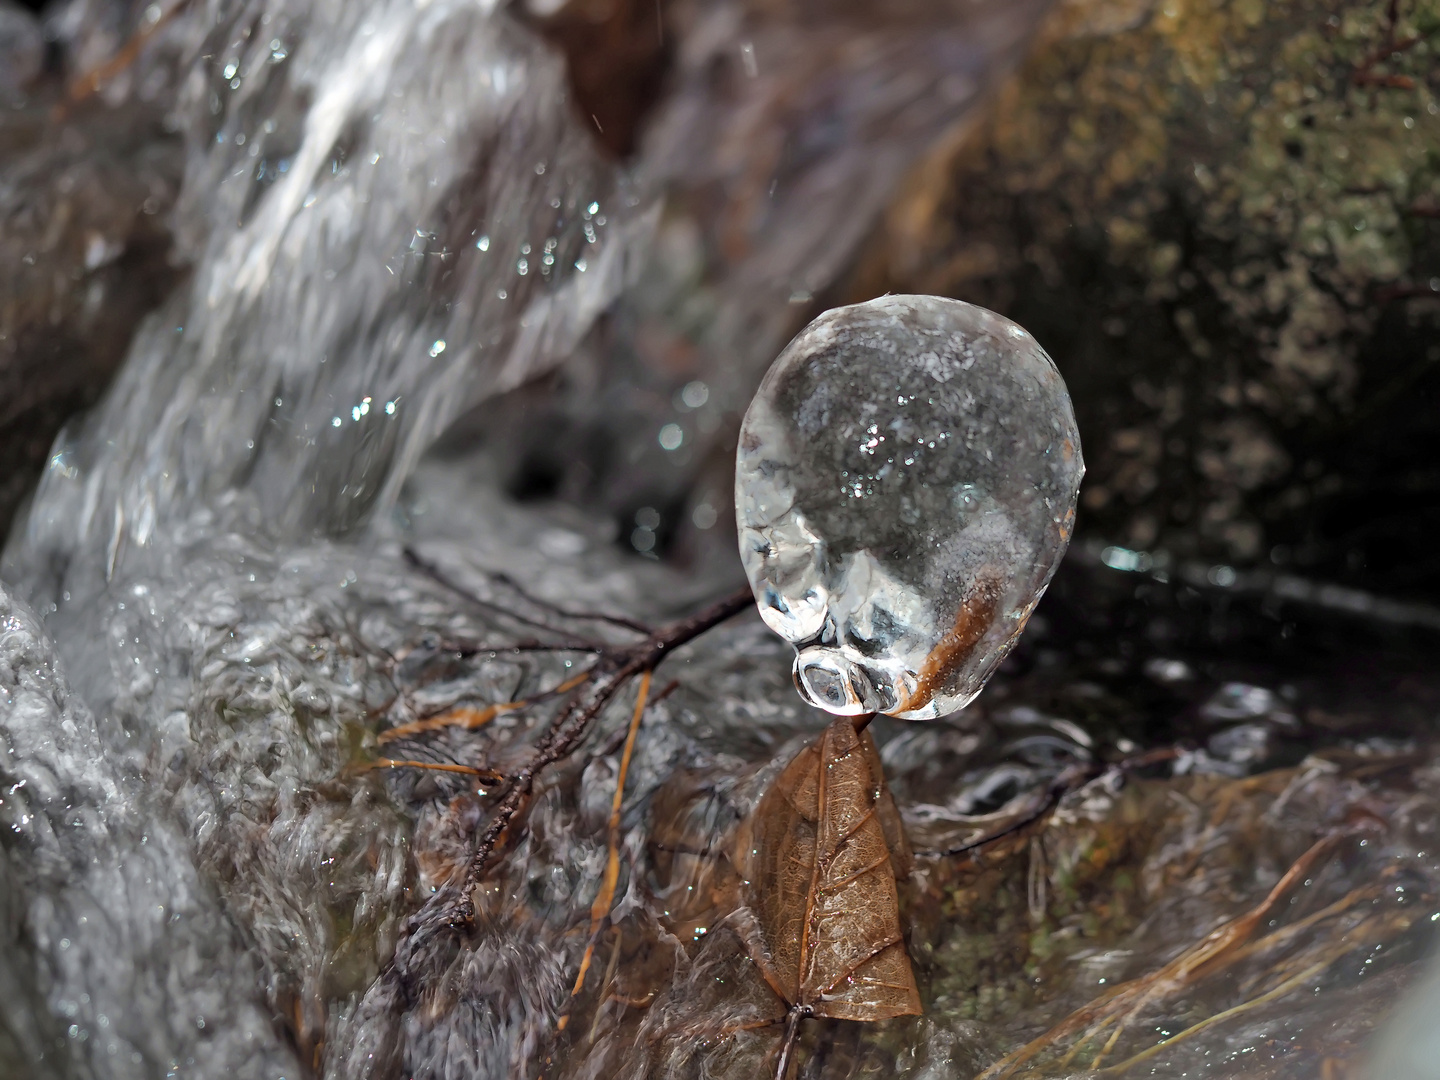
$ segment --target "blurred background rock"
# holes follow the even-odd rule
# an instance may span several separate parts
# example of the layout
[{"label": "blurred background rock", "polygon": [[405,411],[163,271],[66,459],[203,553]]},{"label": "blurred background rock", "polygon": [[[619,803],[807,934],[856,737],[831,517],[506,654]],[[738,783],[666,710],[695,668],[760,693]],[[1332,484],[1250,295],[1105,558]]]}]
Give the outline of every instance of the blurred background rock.
[{"label": "blurred background rock", "polygon": [[1434,596],[1440,581],[1430,539],[1440,521],[1436,443],[1440,430],[1440,120],[1435,99],[1434,10],[1424,4],[1198,3],[1170,0],[1162,5],[1082,3],[1059,8],[1023,72],[998,98],[982,125],[939,155],[897,202],[842,293],[845,297],[901,288],[955,295],[1004,311],[1033,330],[1055,355],[1075,396],[1091,470],[1084,498],[1085,528],[1128,545],[1245,564],[1267,562],[1391,592]]}]

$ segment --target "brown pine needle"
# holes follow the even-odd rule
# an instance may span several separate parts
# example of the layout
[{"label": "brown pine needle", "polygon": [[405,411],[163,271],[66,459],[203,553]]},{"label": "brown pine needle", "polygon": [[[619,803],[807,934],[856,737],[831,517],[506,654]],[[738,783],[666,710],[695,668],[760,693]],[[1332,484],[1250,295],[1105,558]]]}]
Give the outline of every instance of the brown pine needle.
[{"label": "brown pine needle", "polygon": [[547,697],[563,694],[585,682],[591,673],[585,671],[560,684],[551,690],[527,699],[493,704],[481,709],[465,706],[452,709],[438,715],[394,727],[381,732],[377,736],[377,744],[382,744],[428,732],[453,727],[475,730],[491,721],[497,716],[523,708]]},{"label": "brown pine needle", "polygon": [[1273,989],[1250,1000],[1207,1018],[1118,1064],[1102,1071],[1102,1075],[1121,1075],[1132,1067],[1162,1052],[1168,1048],[1210,1027],[1284,996],[1320,974],[1329,967],[1332,960],[1328,958],[1312,965],[1297,975],[1281,983]]},{"label": "brown pine needle", "polygon": [[1078,1054],[1089,1045],[1090,1041],[1114,1021],[1115,1017],[1108,1017],[1095,1024],[1078,1039],[1058,1062],[1058,1068],[1067,1068]]},{"label": "brown pine needle", "polygon": [[400,768],[413,768],[471,775],[482,778],[493,784],[502,782],[505,777],[493,770],[449,763],[438,763],[404,759],[380,758],[360,767],[360,771],[371,771],[379,769]]},{"label": "brown pine needle", "polygon": [[1347,893],[1344,897],[1298,921],[1279,928],[1262,938],[1241,948],[1233,955],[1232,960],[1236,962],[1285,943],[1297,936],[1305,930],[1323,921],[1339,915],[1365,901],[1377,898],[1382,893],[1382,887],[1373,884],[1360,887]]},{"label": "brown pine needle", "polygon": [[[1246,953],[1245,945],[1294,885],[1352,834],[1351,830],[1327,834],[1299,856],[1262,902],[1251,910],[1227,922],[1160,969],[1114,988],[1075,1012],[1041,1036],[989,1066],[975,1080],[1009,1077],[1017,1067],[1066,1038],[1080,1033],[1079,1046],[1087,1044],[1107,1027],[1116,1026],[1090,1066],[1094,1070],[1115,1046],[1131,1020],[1155,999],[1166,997],[1228,967]],[[1077,1046],[1064,1058],[1067,1063],[1074,1058]]]},{"label": "brown pine needle", "polygon": [[602,927],[610,912],[618,880],[620,828],[624,789],[629,766],[652,680],[652,672],[647,670],[640,677],[636,703],[622,753],[608,826],[608,853],[605,873],[591,909],[589,938],[566,1009],[557,1022],[557,1032],[564,1031],[569,1019],[569,1009],[583,989],[588,971]]}]

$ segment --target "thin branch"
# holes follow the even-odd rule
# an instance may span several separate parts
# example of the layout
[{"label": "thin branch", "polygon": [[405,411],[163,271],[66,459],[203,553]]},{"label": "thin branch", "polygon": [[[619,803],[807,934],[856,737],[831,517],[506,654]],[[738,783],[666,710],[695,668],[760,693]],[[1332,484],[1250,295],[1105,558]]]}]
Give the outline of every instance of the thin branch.
[{"label": "thin branch", "polygon": [[403,551],[404,557],[409,564],[455,595],[478,607],[527,626],[553,634],[582,651],[597,652],[604,651],[604,646],[540,620],[530,618],[510,610],[499,604],[482,598],[452,579],[437,565],[425,559],[412,548],[406,546]]},{"label": "thin branch", "polygon": [[1066,795],[1107,772],[1125,773],[1174,759],[1180,753],[1176,747],[1166,747],[1141,753],[1104,767],[1092,764],[1074,766],[1061,772],[1051,783],[1036,804],[1014,821],[994,832],[952,848],[935,851],[917,851],[915,854],[930,857],[947,857],[965,853],[987,845],[1020,831],[1037,821],[1052,810]]},{"label": "thin branch", "polygon": [[[1394,55],[1408,50],[1423,40],[1418,35],[1397,41],[1392,40],[1381,46],[1364,58],[1352,73],[1352,81],[1357,85],[1401,85],[1397,83],[1387,83],[1383,80],[1405,77],[1375,75],[1372,70],[1374,66],[1388,60]],[[1413,80],[1406,78],[1404,88],[1414,88]]]},{"label": "thin branch", "polygon": [[1052,784],[1034,806],[1011,823],[994,832],[952,848],[930,851],[917,851],[916,855],[928,857],[945,857],[963,854],[988,845],[1022,830],[1039,820],[1056,806],[1062,797],[1072,788],[1059,786]]},{"label": "thin branch", "polygon": [[642,622],[624,617],[599,612],[577,611],[567,609],[535,596],[509,575],[499,571],[485,571],[489,577],[509,588],[532,605],[541,608],[561,617],[584,621],[599,621],[635,632],[647,636],[653,633],[653,628]]},{"label": "thin branch", "polygon": [[592,723],[629,680],[645,672],[652,672],[671,652],[719,624],[748,609],[753,603],[753,595],[747,587],[713,604],[693,616],[657,631],[641,643],[604,651],[594,668],[589,701],[576,700],[560,712],[535,744],[532,761],[516,773],[511,788],[501,800],[491,820],[475,846],[452,922],[466,925],[474,919],[473,892],[500,840],[528,801],[539,773],[571,753],[583,739]]},{"label": "thin branch", "polygon": [[1396,33],[1399,23],[1399,0],[1389,0],[1386,12],[1385,42],[1370,53],[1352,70],[1351,81],[1356,85],[1375,85],[1406,89],[1414,89],[1414,80],[1404,76],[1386,76],[1374,74],[1373,68],[1397,54],[1409,50],[1423,39],[1418,36],[1397,40]]},{"label": "thin branch", "polygon": [[792,1006],[787,1016],[785,1030],[781,1043],[775,1073],[775,1080],[786,1080],[790,1065],[798,1039],[800,1021],[810,1014],[809,1008],[802,1006]]},{"label": "thin branch", "polygon": [[441,641],[437,651],[456,654],[465,659],[484,653],[500,654],[510,652],[571,652],[595,654],[604,651],[604,647],[594,642],[590,646],[566,645],[540,642],[534,639],[524,639],[516,642],[495,644],[480,642],[449,640]]}]

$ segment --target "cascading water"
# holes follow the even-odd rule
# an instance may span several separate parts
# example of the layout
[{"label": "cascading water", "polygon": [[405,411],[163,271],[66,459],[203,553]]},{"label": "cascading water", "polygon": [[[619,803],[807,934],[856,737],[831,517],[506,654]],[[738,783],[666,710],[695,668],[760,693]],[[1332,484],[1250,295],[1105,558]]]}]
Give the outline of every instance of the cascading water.
[{"label": "cascading water", "polygon": [[391,504],[420,452],[465,406],[520,383],[562,358],[616,290],[623,245],[608,238],[636,206],[564,110],[563,68],[508,20],[472,3],[232,4],[191,20],[196,37],[178,115],[190,146],[177,231],[196,259],[191,283],[147,323],[104,410],[59,449],[6,566],[10,581],[61,563],[69,574],[122,572],[129,552],[166,545],[179,524],[198,511],[218,515],[209,530],[244,521],[275,536],[336,535]]}]

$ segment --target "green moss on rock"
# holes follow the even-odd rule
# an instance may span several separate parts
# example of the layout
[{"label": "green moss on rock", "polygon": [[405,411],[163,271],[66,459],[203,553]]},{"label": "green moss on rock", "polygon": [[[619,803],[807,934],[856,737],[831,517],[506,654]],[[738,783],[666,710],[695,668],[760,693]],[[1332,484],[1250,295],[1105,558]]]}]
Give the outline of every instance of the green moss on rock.
[{"label": "green moss on rock", "polygon": [[[1003,311],[1030,327],[1054,354],[1075,394],[1091,472],[1083,499],[1089,524],[1111,540],[1242,562],[1270,555],[1383,588],[1414,583],[1428,556],[1404,547],[1440,520],[1431,436],[1440,435],[1430,395],[1440,392],[1440,347],[1433,345],[1440,302],[1440,122],[1435,51],[1440,45],[1440,3],[1164,0],[1152,5],[1105,0],[1062,5],[1027,67],[997,99],[987,120],[925,170],[899,203],[848,290],[853,297],[889,289],[946,293]],[[1356,506],[1406,492],[1407,502],[1356,514]],[[1382,555],[1409,575],[1364,573]]]}]

